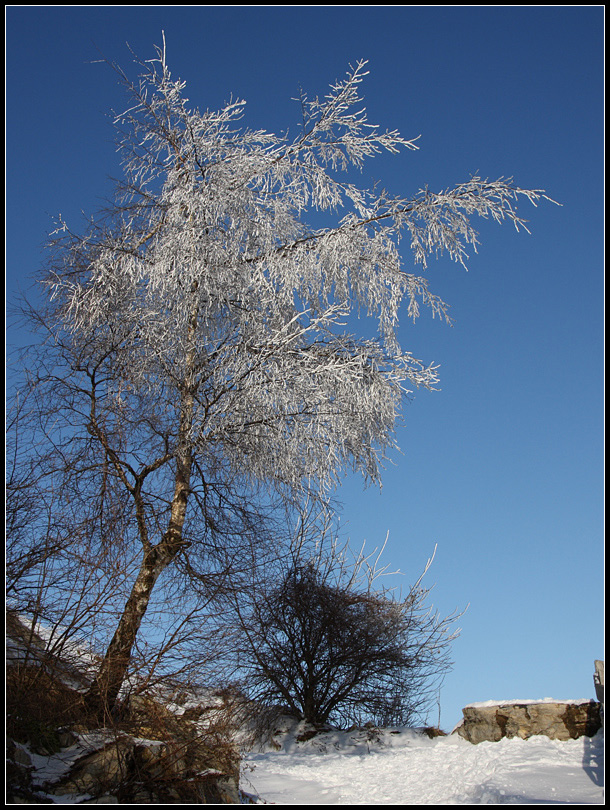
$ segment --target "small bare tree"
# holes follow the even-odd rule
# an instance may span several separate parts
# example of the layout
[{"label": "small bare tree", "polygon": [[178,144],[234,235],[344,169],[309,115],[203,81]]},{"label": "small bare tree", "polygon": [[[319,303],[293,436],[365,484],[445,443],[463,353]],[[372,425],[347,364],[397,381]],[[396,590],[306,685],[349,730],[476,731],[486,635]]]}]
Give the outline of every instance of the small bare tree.
[{"label": "small bare tree", "polygon": [[461,613],[443,617],[429,605],[430,589],[422,586],[422,580],[433,560],[429,560],[422,575],[404,597],[381,586],[381,578],[388,570],[379,567],[379,554],[365,556],[363,552],[350,558],[348,546],[340,549],[323,535],[314,549],[300,542],[271,581],[260,582],[235,602],[244,641],[240,663],[247,695],[264,706],[281,709],[318,727],[328,723],[343,726],[370,721],[380,725],[407,725],[424,717],[437,695],[437,686],[451,667],[450,646],[460,631],[454,626]]},{"label": "small bare tree", "polygon": [[[401,304],[406,298],[406,315],[416,319],[421,303],[445,319],[447,305],[429,291],[426,280],[404,269],[398,246],[410,242],[415,262],[424,267],[429,257],[443,251],[463,264],[468,247],[476,248],[477,238],[469,219],[475,215],[524,226],[514,204],[521,197],[535,204],[545,194],[521,189],[509,180],[488,181],[475,177],[452,190],[397,199],[377,190],[360,189],[340,174],[384,150],[416,149],[415,142],[368,124],[358,91],[367,71],[362,61],[322,99],[301,97],[302,126],[294,138],[241,127],[244,102],[232,100],[217,112],[188,109],[184,81],[172,79],[162,46],[134,83],[116,67],[131,96],[129,109],[115,119],[126,172],[110,210],[92,219],[82,235],[60,222],[51,242],[52,255],[42,279],[47,305],[29,314],[43,332],[36,363],[31,355],[26,366],[46,423],[45,437],[69,478],[55,506],[64,513],[68,493],[73,511],[98,504],[99,541],[139,550],[139,569],[87,702],[99,713],[115,705],[154,587],[164,571],[181,563],[203,576],[218,550],[229,560],[228,550],[255,536],[272,495],[290,499],[328,490],[346,466],[377,482],[380,460],[395,444],[394,425],[410,386],[435,387],[437,371],[400,347],[395,332]],[[379,337],[364,340],[346,330],[346,318],[356,306],[378,319]],[[305,216],[312,210],[327,212],[328,227],[311,228]]]}]

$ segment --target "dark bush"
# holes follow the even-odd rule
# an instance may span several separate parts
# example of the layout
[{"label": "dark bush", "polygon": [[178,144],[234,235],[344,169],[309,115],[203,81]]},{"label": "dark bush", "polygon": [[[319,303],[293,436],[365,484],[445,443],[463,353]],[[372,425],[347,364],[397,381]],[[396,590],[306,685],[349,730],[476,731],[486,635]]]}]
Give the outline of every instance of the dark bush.
[{"label": "dark bush", "polygon": [[380,725],[409,725],[418,716],[423,720],[439,681],[450,668],[449,646],[458,633],[450,631],[456,615],[442,618],[426,605],[429,589],[421,588],[421,577],[406,598],[395,597],[390,593],[373,589],[371,580],[366,588],[358,590],[354,576],[346,576],[343,565],[320,565],[313,558],[307,562],[294,561],[277,586],[268,590],[260,587],[247,616],[241,614],[248,648],[247,678],[250,695],[267,705],[281,705],[289,713],[320,727],[329,723],[340,726],[373,722]]}]

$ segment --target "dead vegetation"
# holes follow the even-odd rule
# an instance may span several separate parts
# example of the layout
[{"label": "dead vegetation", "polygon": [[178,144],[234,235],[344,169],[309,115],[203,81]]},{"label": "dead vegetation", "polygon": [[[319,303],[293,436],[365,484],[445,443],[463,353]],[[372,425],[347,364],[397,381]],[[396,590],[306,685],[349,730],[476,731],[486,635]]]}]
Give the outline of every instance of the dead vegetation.
[{"label": "dead vegetation", "polygon": [[[121,703],[119,711],[107,717],[103,729],[87,711],[78,682],[86,677],[49,654],[42,639],[12,614],[7,620],[7,634],[16,641],[22,653],[21,660],[9,663],[6,682],[8,803],[51,801],[49,797],[70,795],[113,796],[121,803],[239,803],[239,761],[234,741],[235,715],[229,692],[215,692],[208,704],[198,704],[186,690],[173,694],[174,700],[165,700],[158,694],[133,694]],[[65,754],[74,751],[69,768],[53,783],[34,785],[35,770],[32,753],[50,758]],[[181,698],[185,705],[181,707],[175,701]]]}]

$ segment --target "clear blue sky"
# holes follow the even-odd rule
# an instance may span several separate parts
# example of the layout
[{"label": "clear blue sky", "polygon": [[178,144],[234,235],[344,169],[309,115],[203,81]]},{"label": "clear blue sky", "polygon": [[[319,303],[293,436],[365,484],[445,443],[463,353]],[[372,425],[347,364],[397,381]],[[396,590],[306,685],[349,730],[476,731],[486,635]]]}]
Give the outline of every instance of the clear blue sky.
[{"label": "clear blue sky", "polygon": [[216,108],[233,94],[247,99],[246,124],[277,131],[298,123],[297,90],[320,95],[358,59],[368,59],[371,74],[363,87],[370,121],[419,139],[420,150],[374,160],[364,168],[363,183],[378,181],[404,197],[425,185],[436,191],[479,174],[485,177],[513,176],[523,188],[542,188],[563,206],[524,207],[533,234],[517,234],[512,226],[480,222],[481,250],[469,262],[469,272],[444,260],[428,268],[430,287],[452,304],[453,329],[423,317],[402,327],[403,345],[421,359],[441,364],[441,392],[419,392],[407,408],[398,439],[403,452],[387,470],[381,494],[348,478],[340,493],[345,531],[356,545],[364,538],[372,548],[390,534],[385,561],[403,571],[405,586],[416,578],[437,543],[437,557],[428,577],[435,603],[444,614],[470,603],[454,653],[455,667],[443,686],[441,726],[452,727],[466,703],[491,699],[593,697],[593,659],[603,657],[603,51],[603,6],[514,6],[72,7],[33,6],[7,8],[7,298],[41,262],[41,246],[56,214],[77,222],[81,210],[91,214],[110,191],[108,176],[119,174],[108,110],[123,108],[124,95],[109,67],[91,62],[102,57],[130,66],[128,44],[143,58],[151,57],[164,29],[171,72],[185,79],[193,106]]}]

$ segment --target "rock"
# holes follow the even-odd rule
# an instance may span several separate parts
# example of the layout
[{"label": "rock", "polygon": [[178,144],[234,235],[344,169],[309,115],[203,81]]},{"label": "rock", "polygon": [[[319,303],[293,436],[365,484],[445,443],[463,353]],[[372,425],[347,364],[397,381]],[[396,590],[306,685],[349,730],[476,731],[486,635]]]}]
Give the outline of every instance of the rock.
[{"label": "rock", "polygon": [[6,755],[7,761],[12,761],[18,765],[23,767],[26,769],[33,767],[32,761],[29,754],[22,745],[17,744],[11,739],[7,737],[6,744]]},{"label": "rock", "polygon": [[524,739],[537,735],[544,735],[552,739],[562,740],[575,739],[582,736],[593,736],[601,727],[601,719],[600,704],[594,701],[559,702],[553,701],[512,701],[504,703],[471,704],[463,709],[463,722],[456,730],[458,734],[474,744],[484,741],[498,741],[504,737],[517,737]]},{"label": "rock", "polygon": [[595,668],[594,679],[594,683],[597,699],[600,703],[604,704],[604,661],[600,660],[595,660],[594,664]]},{"label": "rock", "polygon": [[31,774],[33,770],[32,760],[27,751],[20,745],[9,738],[6,742],[6,764],[5,771],[7,804],[28,803],[32,797]]},{"label": "rock", "polygon": [[43,785],[46,793],[57,797],[86,795],[93,798],[94,802],[149,804],[209,804],[240,803],[239,778],[239,758],[236,752],[227,746],[211,747],[198,740],[146,741],[121,732],[111,741],[76,758],[65,775],[60,780]]},{"label": "rock", "polygon": [[129,772],[135,746],[133,739],[126,735],[107,744],[100,749],[84,755],[73,764],[68,775],[50,789],[54,795],[83,794],[98,796],[105,793],[109,793],[118,788],[126,779]]},{"label": "rock", "polygon": [[424,727],[423,732],[431,739],[433,739],[442,736],[447,736],[445,732],[441,729],[437,727]]}]

